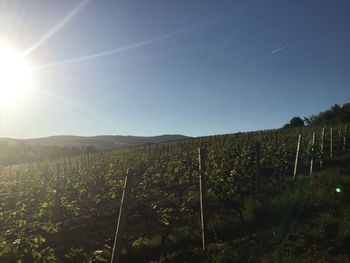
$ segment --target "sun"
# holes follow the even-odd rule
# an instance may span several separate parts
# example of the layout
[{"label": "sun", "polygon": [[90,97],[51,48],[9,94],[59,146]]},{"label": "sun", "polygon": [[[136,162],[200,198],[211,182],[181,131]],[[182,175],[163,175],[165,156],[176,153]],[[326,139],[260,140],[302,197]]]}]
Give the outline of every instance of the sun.
[{"label": "sun", "polygon": [[0,46],[0,108],[12,106],[18,104],[28,93],[30,89],[32,84],[31,73],[31,69],[29,65],[21,54],[14,49],[10,47],[4,46]]}]

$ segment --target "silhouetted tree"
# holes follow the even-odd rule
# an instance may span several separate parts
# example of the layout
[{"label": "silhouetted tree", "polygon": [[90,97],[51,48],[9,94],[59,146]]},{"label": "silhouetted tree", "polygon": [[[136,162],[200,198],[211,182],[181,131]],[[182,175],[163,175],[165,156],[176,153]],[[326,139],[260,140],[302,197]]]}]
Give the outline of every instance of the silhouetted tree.
[{"label": "silhouetted tree", "polygon": [[308,125],[326,125],[344,123],[350,122],[350,103],[346,103],[341,106],[337,104],[333,105],[331,108],[316,115],[312,115],[308,117],[305,117],[305,123]]},{"label": "silhouetted tree", "polygon": [[304,120],[299,117],[293,117],[288,124],[284,125],[283,128],[288,128],[303,127],[304,125]]}]

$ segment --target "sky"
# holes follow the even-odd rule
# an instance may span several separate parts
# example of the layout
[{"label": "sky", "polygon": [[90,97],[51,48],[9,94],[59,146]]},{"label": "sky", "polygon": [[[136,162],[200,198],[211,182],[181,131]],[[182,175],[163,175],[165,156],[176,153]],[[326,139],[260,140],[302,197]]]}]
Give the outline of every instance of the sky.
[{"label": "sky", "polygon": [[108,134],[150,136],[164,134],[179,134],[198,136],[281,127],[294,116],[308,116],[324,110],[336,103],[341,104],[350,101],[350,30],[350,2],[346,0],[329,1],[313,0],[251,0],[222,1],[190,0],[81,0],[0,0],[0,42],[9,42],[22,52],[33,68],[35,87],[28,96],[15,107],[0,110],[0,137],[30,138],[64,134],[86,136]]}]

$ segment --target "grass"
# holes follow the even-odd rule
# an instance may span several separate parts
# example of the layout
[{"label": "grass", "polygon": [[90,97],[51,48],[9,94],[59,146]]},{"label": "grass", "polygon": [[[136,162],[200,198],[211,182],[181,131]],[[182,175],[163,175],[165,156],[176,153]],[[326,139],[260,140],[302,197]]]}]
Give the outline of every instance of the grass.
[{"label": "grass", "polygon": [[[228,240],[209,245],[212,249],[207,257],[207,262],[261,262],[266,263],[287,262],[291,263],[298,262],[350,262],[350,154],[348,153],[336,158],[328,164],[325,170],[314,173],[312,177],[308,176],[300,176],[293,189],[271,198],[263,195],[245,201],[243,213],[249,224],[250,233],[244,238]],[[225,224],[221,224],[220,233],[225,233]],[[233,227],[227,225],[227,234]]]}]

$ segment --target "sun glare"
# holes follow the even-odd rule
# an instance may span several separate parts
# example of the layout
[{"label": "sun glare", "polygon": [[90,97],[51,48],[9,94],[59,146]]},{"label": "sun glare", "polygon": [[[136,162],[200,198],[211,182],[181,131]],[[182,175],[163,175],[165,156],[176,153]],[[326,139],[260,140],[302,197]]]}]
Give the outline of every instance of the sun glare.
[{"label": "sun glare", "polygon": [[30,89],[32,84],[30,67],[22,56],[12,48],[8,47],[4,47],[0,46],[0,108],[13,106],[17,104],[26,96]]}]

